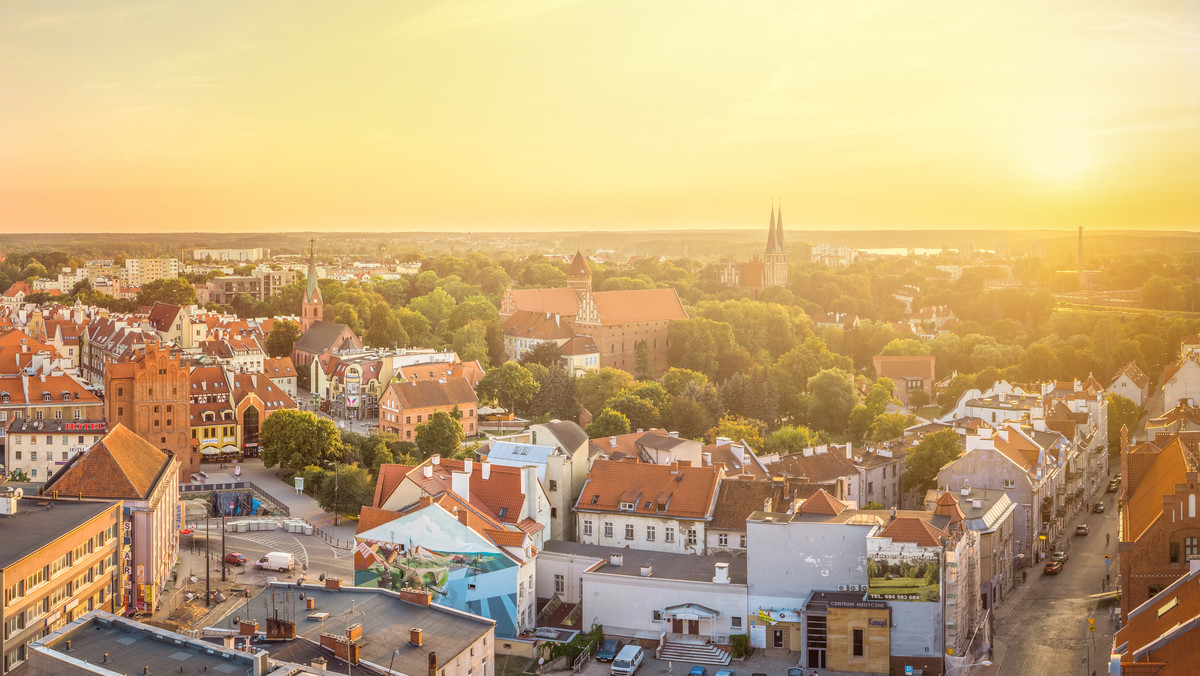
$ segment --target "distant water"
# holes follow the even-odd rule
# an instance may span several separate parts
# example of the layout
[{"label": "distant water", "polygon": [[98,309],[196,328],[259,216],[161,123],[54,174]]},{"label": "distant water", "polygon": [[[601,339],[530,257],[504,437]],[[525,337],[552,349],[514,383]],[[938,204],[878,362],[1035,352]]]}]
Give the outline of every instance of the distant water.
[{"label": "distant water", "polygon": [[[958,248],[924,248],[916,247],[912,248],[906,247],[888,247],[886,248],[867,248],[859,249],[860,252],[870,255],[897,256],[915,255],[918,256],[928,256],[937,255],[946,252],[957,252]],[[975,253],[992,253],[990,250],[980,249],[974,249]]]}]

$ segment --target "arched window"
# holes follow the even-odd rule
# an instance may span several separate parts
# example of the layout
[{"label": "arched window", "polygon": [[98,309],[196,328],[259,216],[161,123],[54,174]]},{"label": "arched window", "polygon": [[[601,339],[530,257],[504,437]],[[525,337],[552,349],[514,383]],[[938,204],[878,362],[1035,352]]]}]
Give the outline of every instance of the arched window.
[{"label": "arched window", "polygon": [[48,402],[52,400],[51,397],[51,393],[48,391],[43,391],[42,396],[43,401]]}]

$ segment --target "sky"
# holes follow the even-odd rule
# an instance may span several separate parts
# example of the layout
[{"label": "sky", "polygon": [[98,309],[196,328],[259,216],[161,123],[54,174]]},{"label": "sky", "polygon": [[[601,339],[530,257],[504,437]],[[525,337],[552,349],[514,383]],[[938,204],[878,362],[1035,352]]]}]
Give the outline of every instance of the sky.
[{"label": "sky", "polygon": [[1156,0],[753,2],[686,0],[223,1],[7,0],[0,4],[0,232],[539,230],[765,228],[773,202],[781,204],[788,229],[1100,228],[1200,230],[1200,2]]}]

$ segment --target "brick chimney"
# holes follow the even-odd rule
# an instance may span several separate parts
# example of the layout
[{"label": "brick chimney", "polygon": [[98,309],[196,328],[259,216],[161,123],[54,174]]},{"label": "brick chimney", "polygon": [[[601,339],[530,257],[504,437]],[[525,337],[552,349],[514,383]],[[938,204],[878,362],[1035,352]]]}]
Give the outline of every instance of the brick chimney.
[{"label": "brick chimney", "polygon": [[239,631],[239,635],[246,636],[253,635],[258,632],[259,625],[257,621],[244,620],[240,622]]},{"label": "brick chimney", "polygon": [[419,647],[423,645],[423,630],[420,628],[410,628],[410,634],[409,643],[414,646]]},{"label": "brick chimney", "polygon": [[327,577],[325,581],[325,589],[330,590],[341,590],[342,586],[342,579],[335,577]]},{"label": "brick chimney", "polygon": [[457,511],[457,516],[460,523],[464,525],[469,526],[469,510],[464,507]]},{"label": "brick chimney", "polygon": [[400,589],[400,595],[403,600],[423,606],[428,607],[431,602],[431,591],[409,588]]}]

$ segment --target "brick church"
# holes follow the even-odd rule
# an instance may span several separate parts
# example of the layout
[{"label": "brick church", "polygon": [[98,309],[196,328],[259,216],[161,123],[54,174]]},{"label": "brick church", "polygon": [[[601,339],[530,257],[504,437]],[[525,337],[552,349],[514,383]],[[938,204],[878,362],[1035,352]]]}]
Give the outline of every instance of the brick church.
[{"label": "brick church", "polygon": [[576,335],[590,337],[599,351],[599,367],[613,367],[636,373],[638,349],[649,354],[652,375],[658,375],[667,369],[667,328],[670,321],[687,319],[687,315],[674,288],[612,291],[593,291],[591,272],[583,255],[578,251],[567,270],[567,287],[561,288],[506,290],[499,310],[502,321],[540,314],[554,319],[556,325],[564,326]]},{"label": "brick church", "polygon": [[737,262],[731,257],[723,258],[719,272],[719,280],[721,284],[751,290],[757,299],[765,288],[773,286],[786,287],[788,283],[788,254],[785,247],[781,208],[772,207],[767,243],[764,254],[754,256],[749,262]]}]

